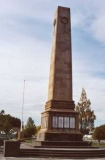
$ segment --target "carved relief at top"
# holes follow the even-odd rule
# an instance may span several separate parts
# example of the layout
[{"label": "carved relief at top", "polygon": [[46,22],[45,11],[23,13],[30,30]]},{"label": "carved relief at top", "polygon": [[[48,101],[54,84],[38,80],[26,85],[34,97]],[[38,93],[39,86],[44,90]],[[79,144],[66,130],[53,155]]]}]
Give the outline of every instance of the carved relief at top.
[{"label": "carved relief at top", "polygon": [[55,18],[53,23],[54,29],[53,34],[54,36],[55,30],[56,20]]},{"label": "carved relief at top", "polygon": [[53,24],[55,27],[56,21],[56,19],[55,18]]},{"label": "carved relief at top", "polygon": [[68,22],[68,18],[64,17],[62,17],[61,19],[61,23],[63,24],[64,27],[63,32],[64,35],[66,32],[66,26]]},{"label": "carved relief at top", "polygon": [[61,20],[61,21],[63,24],[67,24],[68,20],[66,17],[62,17]]}]

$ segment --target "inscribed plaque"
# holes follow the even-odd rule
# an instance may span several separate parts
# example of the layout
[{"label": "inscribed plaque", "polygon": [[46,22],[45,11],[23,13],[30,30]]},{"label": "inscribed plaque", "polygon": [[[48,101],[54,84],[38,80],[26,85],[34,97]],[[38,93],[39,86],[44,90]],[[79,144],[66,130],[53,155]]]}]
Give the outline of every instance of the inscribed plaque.
[{"label": "inscribed plaque", "polygon": [[48,123],[47,116],[43,117],[41,119],[41,128],[46,128],[47,126],[47,121]]},{"label": "inscribed plaque", "polygon": [[69,128],[69,117],[64,117],[64,128]]},{"label": "inscribed plaque", "polygon": [[57,128],[57,116],[53,116],[52,122],[52,126],[53,128]]},{"label": "inscribed plaque", "polygon": [[48,117],[46,115],[45,120],[45,128],[47,128],[48,121]]},{"label": "inscribed plaque", "polygon": [[44,118],[42,116],[41,121],[41,128],[44,128]]},{"label": "inscribed plaque", "polygon": [[75,128],[75,118],[74,117],[70,117],[70,128]]},{"label": "inscribed plaque", "polygon": [[59,117],[58,126],[59,128],[63,128],[63,117]]}]

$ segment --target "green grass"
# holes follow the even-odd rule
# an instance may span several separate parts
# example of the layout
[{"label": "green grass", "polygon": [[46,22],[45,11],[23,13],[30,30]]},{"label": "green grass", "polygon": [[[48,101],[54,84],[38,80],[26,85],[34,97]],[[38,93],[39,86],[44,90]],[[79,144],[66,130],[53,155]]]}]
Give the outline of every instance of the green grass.
[{"label": "green grass", "polygon": [[26,139],[25,142],[28,143],[32,143],[32,139]]},{"label": "green grass", "polygon": [[100,143],[100,144],[93,142],[92,141],[92,146],[96,147],[94,146],[99,147],[105,147],[105,143]]}]

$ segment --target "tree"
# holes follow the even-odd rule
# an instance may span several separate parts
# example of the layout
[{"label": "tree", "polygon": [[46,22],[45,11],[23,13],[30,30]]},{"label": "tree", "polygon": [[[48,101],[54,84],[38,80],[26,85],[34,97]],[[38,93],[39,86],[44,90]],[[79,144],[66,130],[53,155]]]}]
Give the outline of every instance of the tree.
[{"label": "tree", "polygon": [[30,117],[29,116],[27,123],[25,127],[24,132],[25,137],[28,137],[29,138],[33,135],[35,135],[36,129],[36,125],[35,127],[34,120]]},{"label": "tree", "polygon": [[87,99],[86,93],[84,88],[82,88],[81,98],[80,99],[75,108],[75,110],[79,112],[79,121],[80,129],[83,134],[88,134],[89,130],[91,131],[94,126],[94,121],[96,118],[96,117],[93,110],[91,110],[90,106],[91,104],[90,99]]},{"label": "tree", "polygon": [[3,110],[1,110],[0,115],[4,115],[5,113],[5,111]]},{"label": "tree", "polygon": [[21,120],[18,118],[10,116],[10,122],[14,128],[15,127],[20,128],[21,124]]},{"label": "tree", "polygon": [[93,138],[97,140],[98,140],[99,144],[100,142],[100,140],[105,140],[105,125],[101,125],[101,126],[95,128],[95,130],[93,134]]},{"label": "tree", "polygon": [[20,128],[21,121],[20,120],[20,119],[13,117],[12,116],[8,114],[4,114],[5,112],[3,109],[0,113],[1,113],[0,116],[0,131],[4,131],[7,135],[9,132],[8,131],[13,128],[15,127]]},{"label": "tree", "polygon": [[6,137],[10,131],[12,127],[12,126],[8,119],[6,119],[6,120],[3,124],[2,128],[3,130],[6,134]]}]

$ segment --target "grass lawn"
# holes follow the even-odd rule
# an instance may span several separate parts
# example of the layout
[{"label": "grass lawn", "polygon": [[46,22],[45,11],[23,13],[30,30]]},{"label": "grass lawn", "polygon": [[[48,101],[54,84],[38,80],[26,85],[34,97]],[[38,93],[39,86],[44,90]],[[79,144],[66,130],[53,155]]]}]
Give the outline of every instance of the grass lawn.
[{"label": "grass lawn", "polygon": [[101,147],[105,147],[105,143],[101,143],[99,145],[97,141],[97,144],[96,142],[92,142],[92,146]]},{"label": "grass lawn", "polygon": [[28,143],[32,143],[32,139],[25,139],[25,142]]}]

